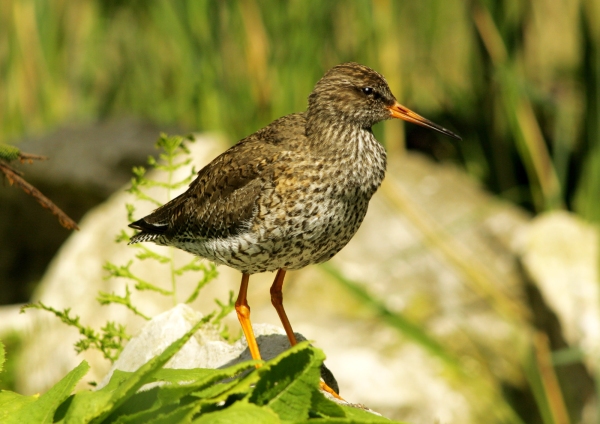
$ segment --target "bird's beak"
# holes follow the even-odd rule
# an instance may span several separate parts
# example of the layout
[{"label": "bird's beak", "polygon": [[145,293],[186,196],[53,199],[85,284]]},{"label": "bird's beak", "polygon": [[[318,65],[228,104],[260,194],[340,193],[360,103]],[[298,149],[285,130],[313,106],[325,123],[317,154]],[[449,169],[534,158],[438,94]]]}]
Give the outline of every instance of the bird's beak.
[{"label": "bird's beak", "polygon": [[387,107],[390,111],[390,115],[394,118],[401,119],[425,127],[430,128],[444,134],[459,140],[461,140],[461,137],[450,131],[434,123],[403,106],[397,102],[391,106]]}]

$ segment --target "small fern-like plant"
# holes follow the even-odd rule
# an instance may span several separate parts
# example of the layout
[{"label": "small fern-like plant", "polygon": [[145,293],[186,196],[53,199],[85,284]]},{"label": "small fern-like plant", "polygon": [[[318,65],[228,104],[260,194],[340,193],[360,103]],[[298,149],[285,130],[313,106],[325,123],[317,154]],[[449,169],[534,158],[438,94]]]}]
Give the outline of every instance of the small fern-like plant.
[{"label": "small fern-like plant", "polygon": [[[142,244],[136,244],[132,247],[137,249],[136,260],[143,261],[155,261],[169,268],[170,280],[170,289],[165,289],[136,275],[132,270],[133,260],[121,266],[108,261],[103,267],[107,272],[106,279],[117,278],[126,280],[124,296],[114,293],[99,292],[97,299],[101,305],[116,304],[123,305],[134,314],[148,320],[152,318],[132,303],[130,284],[138,292],[151,291],[171,298],[175,306],[179,301],[177,289],[179,277],[189,272],[202,273],[190,295],[183,301],[190,304],[197,298],[202,288],[217,276],[216,265],[201,262],[199,258],[193,257],[185,264],[177,266],[175,262],[173,248],[169,247],[166,254],[160,254]],[[175,172],[191,163],[190,153],[185,143],[193,141],[193,137],[169,136],[162,133],[155,146],[160,150],[158,159],[149,156],[148,163],[149,167],[157,172],[158,178],[149,178],[146,167],[134,167],[131,187],[127,190],[139,201],[147,201],[159,207],[163,202],[148,193],[149,189],[158,187],[165,194],[164,199],[170,200],[174,191],[189,184],[195,174],[195,170],[180,180],[175,180]],[[108,361],[114,362],[122,350],[125,342],[131,338],[123,325],[110,321],[98,331],[81,324],[79,316],[72,316],[70,307],[61,311],[40,302],[23,306],[22,311],[29,308],[42,309],[54,314],[66,324],[77,329],[82,337],[75,345],[75,350],[79,353],[89,349],[98,349]],[[231,340],[228,329],[221,321],[234,307],[233,292],[230,292],[228,301],[224,303],[216,300],[217,310],[208,315],[206,321],[220,329],[223,338]],[[115,238],[117,243],[128,243],[134,231],[122,229]],[[134,220],[135,208],[133,204],[125,204],[129,222]]]}]

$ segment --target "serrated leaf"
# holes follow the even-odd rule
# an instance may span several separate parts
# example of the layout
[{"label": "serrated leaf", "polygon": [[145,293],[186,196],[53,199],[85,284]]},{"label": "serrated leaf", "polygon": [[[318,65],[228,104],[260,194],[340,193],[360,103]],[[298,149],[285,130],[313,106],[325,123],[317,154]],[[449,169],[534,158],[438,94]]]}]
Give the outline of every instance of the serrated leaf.
[{"label": "serrated leaf", "polygon": [[[217,369],[204,369],[200,368],[196,369],[182,369],[164,368],[157,371],[152,378],[153,381],[161,381],[171,383],[176,383],[191,382],[198,383],[207,379],[210,380],[212,376],[217,375],[228,374],[226,371],[224,374],[223,370]],[[226,377],[220,377],[222,378],[226,378],[230,375]],[[236,375],[233,374],[229,376]]]},{"label": "serrated leaf", "polygon": [[[149,390],[139,390],[130,397],[117,408],[110,412],[112,413],[103,421],[112,423],[115,422],[140,422],[140,421],[137,417],[144,414],[151,409],[158,410],[160,406],[157,397],[158,387],[154,387]],[[178,405],[171,405],[170,411]],[[142,422],[148,421],[146,417],[145,421],[141,421]]]},{"label": "serrated leaf", "polygon": [[110,384],[96,392],[81,392],[75,395],[65,418],[65,422],[77,423],[100,422],[129,398],[135,394],[137,390],[147,383],[154,373],[163,366],[174,355],[178,352],[181,348],[204,323],[201,319],[194,327],[183,336],[168,347],[159,355],[149,361],[134,372],[126,379],[121,382],[116,388]]},{"label": "serrated leaf", "polygon": [[200,408],[200,405],[188,405],[186,406],[177,408],[177,409],[169,413],[165,414],[160,414],[151,419],[147,421],[140,421],[146,424],[159,424],[186,423],[191,422],[191,420]]},{"label": "serrated leaf", "polygon": [[37,400],[40,396],[26,396],[10,391],[0,390],[0,422],[4,423],[17,422],[15,421],[10,421],[11,417],[27,405]]},{"label": "serrated leaf", "polygon": [[[239,383],[236,379],[228,386],[222,387],[225,385],[217,382],[234,377],[246,370],[254,367],[254,362],[245,362],[223,369],[208,369],[186,370],[160,370],[167,372],[164,374],[169,374],[173,371],[192,371],[198,374],[204,374],[203,378],[199,378],[191,384],[183,384],[172,386],[162,386],[159,394],[159,398],[163,404],[168,403],[187,395],[191,394],[200,399],[210,399],[218,396],[226,390]],[[176,381],[175,376],[179,373],[172,373],[170,378]],[[154,377],[158,381],[158,375]]]},{"label": "serrated leaf", "polygon": [[341,417],[321,418],[298,421],[289,421],[285,424],[299,424],[303,423],[316,424],[373,424],[390,423],[403,424],[400,422],[392,421],[356,408],[348,407],[344,407],[346,408],[355,410],[362,414],[356,417],[340,418]]},{"label": "serrated leaf", "polygon": [[311,347],[307,341],[298,344],[274,360],[267,363],[264,368],[259,370],[261,376],[250,396],[249,402],[262,406],[269,406],[283,420],[299,420],[307,418],[311,404],[312,393],[318,390],[318,384],[320,377],[320,367],[325,357],[321,351]]},{"label": "serrated leaf", "polygon": [[328,399],[319,391],[313,391],[311,401],[311,413],[321,417],[346,417],[345,413],[341,406],[334,402]]},{"label": "serrated leaf", "polygon": [[[176,404],[172,404],[157,408],[153,408],[129,415],[123,415],[118,417],[114,424],[146,424],[154,421],[152,420],[162,417],[168,416],[174,412],[180,411],[184,408]],[[181,422],[179,421],[170,421],[173,422]]]},{"label": "serrated leaf", "polygon": [[[199,397],[194,396],[184,401],[181,399],[204,388],[218,388],[225,385],[217,382],[237,375],[242,371],[254,366],[252,362],[244,362],[225,369],[162,369],[156,372],[147,382],[164,382],[168,384],[151,389],[156,395],[156,402],[145,401],[147,410],[139,411],[142,393],[137,393],[125,402],[116,412],[116,416],[112,416],[108,419],[118,417],[117,423],[141,423],[152,422],[159,415],[167,417],[164,422],[181,422],[179,421],[168,421],[168,417],[180,416],[178,412],[180,402],[186,403]],[[195,403],[194,410],[200,410],[203,404]],[[138,405],[138,410],[131,412],[136,405],[128,406],[129,403]],[[124,375],[120,373],[117,377],[118,382]],[[218,402],[209,400],[205,404]],[[119,412],[123,412],[124,416],[119,416]],[[228,387],[220,390],[225,391]],[[199,401],[204,400],[200,397]],[[186,381],[190,383],[181,383]],[[109,384],[113,382],[113,378]]]},{"label": "serrated leaf", "polygon": [[237,424],[241,423],[248,424],[277,424],[282,422],[274,412],[267,408],[262,408],[256,405],[243,402],[236,402],[231,407],[218,411],[204,414],[199,418],[193,421],[193,424]]},{"label": "serrated leaf", "polygon": [[134,372],[123,371],[118,369],[115,369],[107,385],[98,391],[102,390],[103,391],[112,391],[116,389],[125,381],[132,376]]},{"label": "serrated leaf", "polygon": [[351,422],[364,423],[380,423],[385,422],[389,423],[392,421],[386,418],[355,407],[340,405],[340,406],[344,411],[347,418],[351,420]]},{"label": "serrated leaf", "polygon": [[[193,396],[202,400],[205,404],[216,403],[224,401],[233,396],[246,397],[251,393],[252,387],[259,379],[261,374],[258,372],[263,368],[253,369],[253,370],[239,379],[219,384],[214,384],[205,388],[205,389],[192,393]],[[256,364],[252,361],[239,364],[237,365],[250,364]]]},{"label": "serrated leaf", "polygon": [[87,372],[90,367],[86,361],[82,361],[79,365],[34,402],[29,403],[18,411],[11,414],[7,421],[2,421],[8,423],[12,422],[17,423],[52,423],[56,411],[61,404],[70,396],[76,385]]}]

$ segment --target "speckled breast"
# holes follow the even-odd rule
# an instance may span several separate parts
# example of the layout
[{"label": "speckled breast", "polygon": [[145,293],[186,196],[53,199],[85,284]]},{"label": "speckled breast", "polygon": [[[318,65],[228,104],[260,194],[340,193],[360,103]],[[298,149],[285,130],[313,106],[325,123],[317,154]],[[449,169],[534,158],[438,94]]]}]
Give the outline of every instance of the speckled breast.
[{"label": "speckled breast", "polygon": [[369,198],[363,195],[352,199],[339,199],[334,196],[320,202],[315,209],[297,203],[293,209],[288,209],[285,217],[282,208],[274,208],[260,218],[251,229],[236,236],[223,239],[206,240],[202,243],[186,243],[182,245],[174,244],[178,247],[221,264],[229,266],[242,272],[250,274],[281,269],[293,270],[302,268],[308,265],[327,261],[342,249],[354,235],[360,226],[367,210]]}]

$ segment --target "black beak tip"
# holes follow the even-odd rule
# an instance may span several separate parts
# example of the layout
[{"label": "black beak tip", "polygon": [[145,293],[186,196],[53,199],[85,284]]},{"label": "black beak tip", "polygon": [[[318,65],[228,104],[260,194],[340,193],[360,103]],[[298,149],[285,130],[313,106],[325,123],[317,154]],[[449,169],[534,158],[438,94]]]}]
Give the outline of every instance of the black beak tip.
[{"label": "black beak tip", "polygon": [[453,138],[460,141],[462,140],[462,137],[450,131],[448,131],[448,135]]}]

